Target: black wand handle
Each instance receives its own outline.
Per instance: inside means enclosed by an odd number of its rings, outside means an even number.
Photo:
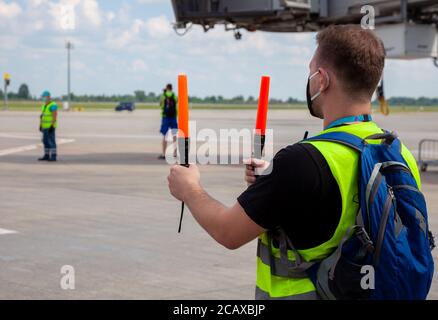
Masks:
[[[262,156],[265,143],[265,135],[260,135],[256,134],[255,136],[254,134],[254,144],[253,157],[261,160]]]
[[[253,154],[253,158],[260,159],[262,158],[264,146],[265,144],[265,135],[254,134],[254,139],[253,146],[254,144]],[[253,166],[252,165],[252,170],[255,171],[255,167]]]
[[[261,159],[263,155],[263,150],[265,146],[265,135],[261,135],[258,134],[254,135],[254,149],[252,153],[252,157],[256,159]],[[255,167],[253,165],[252,167],[252,171],[255,171]],[[256,175],[255,177],[257,178],[258,176]]]
[[[179,161],[181,166],[189,167],[188,159],[189,153],[189,144],[190,139],[188,138],[178,138],[178,148],[180,152],[180,161]],[[183,217],[185,205],[184,201],[182,201],[181,206],[181,211],[178,230],[178,233],[182,232],[181,231]]]
[[[181,211],[179,223],[178,232],[179,234],[181,231],[182,223],[184,210],[185,204],[183,201],[181,204]]]

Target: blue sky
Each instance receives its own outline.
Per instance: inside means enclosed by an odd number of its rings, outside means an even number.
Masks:
[[[66,93],[66,55],[65,42],[70,39],[75,47],[72,53],[72,92],[79,94],[122,94],[140,90],[159,92],[167,82],[175,83],[179,72],[187,73],[189,80],[189,94],[198,96],[217,95],[231,97],[239,94],[257,96],[260,76],[266,74],[271,76],[271,97],[283,98],[292,97],[304,100],[308,63],[315,48],[314,33],[280,34],[259,32],[251,33],[243,32],[243,40],[235,41],[231,32],[225,32],[221,25],[206,34],[196,26],[184,37],[177,36],[170,26],[174,19],[170,0],[97,1],[93,0],[24,0],[18,1],[0,0],[0,73],[9,72],[12,76],[11,90],[16,92],[20,83],[27,83],[34,96],[48,88],[55,96]],[[410,61],[387,61],[385,73],[385,88],[387,96],[438,97],[438,69],[434,67],[431,59]],[[70,4],[75,12],[75,30],[65,30],[62,26],[61,5]]]

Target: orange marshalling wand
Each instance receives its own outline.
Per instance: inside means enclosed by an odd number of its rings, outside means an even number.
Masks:
[[[189,128],[188,123],[189,119],[188,102],[188,93],[187,76],[184,74],[180,74],[178,77],[178,130],[179,128],[178,136],[180,137],[189,138]]]
[[[269,97],[270,77],[268,76],[262,76],[261,81],[260,91],[258,104],[258,108],[256,124],[256,133],[263,136],[265,135],[266,126],[267,118],[267,114],[269,101]]]
[[[178,142],[178,147],[180,155],[180,165],[188,167],[189,144],[189,110],[188,93],[187,76],[181,73],[178,77]],[[184,202],[182,202],[181,207],[181,212],[179,224],[178,233],[182,232],[181,231],[182,222],[184,210]]]
[[[256,158],[261,158],[265,142],[265,135],[269,100],[270,76],[262,76],[261,79],[260,91],[258,103],[258,107],[256,123],[256,131],[254,137],[254,152],[253,156]]]

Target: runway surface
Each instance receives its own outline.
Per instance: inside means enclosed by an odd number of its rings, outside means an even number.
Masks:
[[[32,112],[0,112],[0,299],[253,299],[255,280],[255,241],[233,252],[221,247],[202,230],[186,210],[182,234],[177,233],[180,205],[168,192],[167,184],[168,164],[156,158],[161,149],[159,130],[160,114],[156,109],[117,114],[106,111],[77,113],[61,112],[57,133],[59,159],[58,163],[39,163],[35,160],[42,155],[38,125],[39,114]],[[394,129],[416,156],[419,141],[424,138],[438,139],[438,113],[397,113],[388,117],[375,115],[376,122],[386,129]],[[299,141],[307,129],[311,135],[320,131],[321,123],[303,111],[272,110],[269,114],[269,127],[274,129],[273,149],[277,151],[283,146]],[[202,183],[208,192],[227,205],[233,205],[237,196],[246,188],[243,179],[243,167],[239,165],[201,165]],[[249,110],[220,111],[196,110],[190,113],[198,129],[210,128],[217,133],[222,128],[252,128],[255,121],[255,111]],[[438,169],[432,167],[422,175],[424,193],[428,202],[431,228],[436,236],[438,229]],[[75,275],[75,290],[61,289],[61,268],[66,265],[73,266]],[[436,276],[428,299],[438,299],[438,281]],[[437,264],[438,248],[433,253]]]

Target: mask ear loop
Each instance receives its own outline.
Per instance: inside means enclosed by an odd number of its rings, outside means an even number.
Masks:
[[[318,91],[316,94],[311,97],[311,101],[314,101],[316,98],[320,96],[323,91]],[[309,77],[309,81],[310,80],[314,77],[319,73],[321,72],[319,70],[317,71]],[[330,83],[330,79],[328,73],[326,76],[327,80],[327,84],[326,88],[328,87]]]
[[[316,75],[320,73],[319,69],[311,75],[309,76],[309,80],[312,80]]]
[[[320,73],[319,68],[318,70],[311,75],[310,75],[308,79],[309,79],[309,82],[317,75]],[[321,93],[322,92],[319,92],[317,93],[313,96],[311,96],[311,101],[312,101],[318,97]]]

